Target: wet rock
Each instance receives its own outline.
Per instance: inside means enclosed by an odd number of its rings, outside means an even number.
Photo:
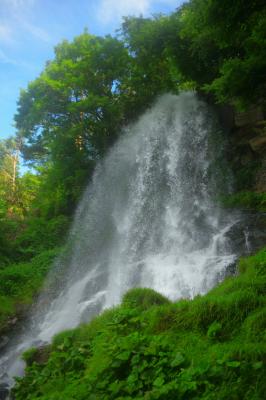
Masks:
[[[9,391],[9,389],[8,384],[4,383],[0,383],[0,400],[4,400],[8,399]]]
[[[233,262],[235,263],[232,263],[227,266],[222,278],[224,279],[224,278],[229,276],[233,276],[237,274],[237,262]]]
[[[15,325],[18,321],[18,317],[15,317],[10,320],[10,325]]]
[[[261,212],[243,211],[239,214],[239,220],[230,230],[227,234],[233,247],[233,249],[237,254],[244,255],[242,256],[252,254],[264,247],[266,242],[266,213]]]
[[[254,160],[254,156],[252,152],[250,152],[252,151],[248,149],[239,157],[241,157],[240,160],[242,166],[246,166]]]
[[[1,336],[0,337],[0,349],[4,348],[7,344],[9,341],[9,337],[5,335]]]

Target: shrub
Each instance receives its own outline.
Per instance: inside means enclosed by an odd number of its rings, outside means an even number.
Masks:
[[[23,309],[26,305],[30,305],[43,283],[45,277],[51,266],[54,259],[59,254],[59,249],[48,250],[43,252],[34,258],[29,262],[9,265],[3,269],[0,269],[0,331],[4,328],[7,323],[9,318],[16,313],[17,310]]]

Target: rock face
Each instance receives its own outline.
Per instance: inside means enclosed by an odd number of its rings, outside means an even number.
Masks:
[[[259,153],[263,153],[266,149],[266,135],[264,136],[259,136],[252,138],[249,142],[251,149],[255,152]]]
[[[250,106],[245,112],[238,112],[232,104],[216,104],[215,100],[213,96],[199,91],[198,95],[206,101],[212,106],[225,133],[229,138],[230,146],[228,150],[228,159],[231,164],[232,169],[235,174],[235,191],[254,191],[260,193],[266,193],[266,104],[261,99],[260,104]]]
[[[260,192],[266,192],[266,155],[265,155],[262,161],[262,163],[261,167],[256,176],[256,180],[255,185],[257,191]]]
[[[262,120],[263,120],[264,116],[263,110],[261,106],[256,106],[254,105],[249,108],[246,112],[235,112],[234,114],[234,118],[235,126],[237,127],[241,127],[249,125],[253,125]]]
[[[234,113],[234,125],[231,129],[229,135],[230,143],[229,156],[236,179],[236,190],[239,191],[245,190],[250,191],[255,191],[261,193],[266,192],[266,122],[265,118],[266,116],[261,107],[254,107],[244,113]]]
[[[242,256],[248,256],[255,253],[265,246],[266,240],[266,213],[246,210],[237,210],[236,214],[239,218],[237,223],[228,231],[227,236],[230,240],[234,251]]]
[[[0,350],[5,347],[8,343],[9,341],[9,337],[5,335],[1,335],[3,336],[0,336]]]
[[[19,318],[15,316],[11,316],[13,317],[8,318],[5,325],[0,331],[0,355],[4,348],[6,347],[10,340],[10,332],[13,332],[15,327],[19,321]],[[24,314],[21,313],[21,319],[23,319]],[[1,396],[0,399],[1,400]]]

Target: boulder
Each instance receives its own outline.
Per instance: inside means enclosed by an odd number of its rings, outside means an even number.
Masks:
[[[262,153],[265,151],[266,147],[266,136],[257,136],[248,141],[251,148],[254,152],[261,153]]]

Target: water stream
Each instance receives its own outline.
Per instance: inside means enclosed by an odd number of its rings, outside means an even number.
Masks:
[[[50,277],[50,281],[61,275],[57,290],[43,292],[25,332],[0,360],[0,369],[6,378],[21,373],[22,366],[18,356],[22,350],[36,343],[49,342],[56,332],[77,326],[81,321],[87,321],[103,309],[119,303],[123,294],[131,287],[150,287],[174,300],[204,294],[223,278],[228,267],[234,263],[238,254],[232,246],[228,234],[237,221],[237,217],[219,208],[215,200],[219,191],[228,189],[228,172],[222,164],[220,134],[211,110],[192,93],[185,93],[178,96],[164,95],[136,122],[125,129],[121,137],[102,162],[98,164],[92,181],[88,187],[78,208],[68,242],[68,261],[60,263]]]

